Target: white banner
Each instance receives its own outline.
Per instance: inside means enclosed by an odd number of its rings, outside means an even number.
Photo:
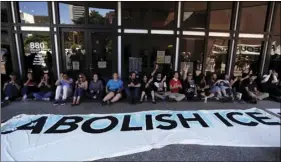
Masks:
[[[255,55],[260,55],[261,51],[261,45],[254,45],[242,44],[238,44],[236,54],[240,54]],[[217,45],[214,44],[212,48],[212,52],[215,54],[226,54],[228,49],[228,47],[227,46],[223,46]]]
[[[274,108],[276,109],[273,108],[271,109],[266,109],[269,111],[279,116],[281,116],[280,109],[281,108]]]
[[[1,125],[1,161],[87,161],[131,154],[150,150],[154,148],[160,148],[172,144],[190,144],[226,146],[257,147],[280,147],[280,120],[279,118],[259,109],[253,108],[246,110],[210,110],[188,111],[148,111],[132,113],[116,114],[109,114],[97,115],[98,114],[85,115],[19,115],[7,121]]]

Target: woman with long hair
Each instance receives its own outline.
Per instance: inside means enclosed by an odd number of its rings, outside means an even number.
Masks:
[[[86,79],[85,75],[82,73],[80,73],[77,80],[75,84],[75,89],[74,93],[73,98],[72,106],[77,105],[81,104],[80,103],[80,100],[84,93],[88,88],[88,81]]]

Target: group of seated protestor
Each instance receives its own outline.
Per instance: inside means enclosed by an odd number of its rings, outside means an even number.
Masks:
[[[91,79],[87,80],[86,76],[82,73],[79,74],[76,80],[69,77],[67,73],[61,73],[58,80],[54,82],[48,73],[43,73],[39,82],[35,80],[32,72],[27,72],[27,79],[21,84],[17,78],[15,73],[12,73],[9,80],[3,85],[3,91],[5,96],[4,101],[10,101],[21,96],[23,101],[26,101],[27,99],[42,100],[48,101],[54,98],[54,105],[65,105],[68,100],[72,98],[72,106],[79,105],[82,100],[87,98],[101,102],[101,105],[115,103],[125,96],[130,104],[146,102],[150,97],[153,104],[160,100],[173,101],[192,100],[197,101],[201,100],[205,102],[211,98],[215,100],[222,100],[226,99],[231,101],[244,99],[243,100],[248,102],[255,103],[268,97],[271,93],[280,98],[281,92],[277,84],[279,82],[277,73],[271,71],[269,75],[264,76],[261,84],[265,90],[261,93],[258,89],[257,77],[251,71],[244,76],[230,77],[226,74],[222,75],[218,78],[217,74],[213,73],[208,76],[201,75],[195,76],[197,78],[193,80],[193,74],[188,71],[188,67],[185,67],[182,72],[174,72],[172,77],[169,81],[166,75],[164,75],[156,69],[150,74],[144,74],[140,75],[136,72],[131,72],[129,78],[124,82],[118,77],[118,73],[113,73],[112,79],[108,80],[105,85],[97,73],[92,74]],[[269,84],[264,84],[268,82],[269,78],[272,78]]]

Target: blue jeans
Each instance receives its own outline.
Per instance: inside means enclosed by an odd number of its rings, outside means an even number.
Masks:
[[[138,87],[128,87],[126,88],[125,89],[125,90],[128,100],[132,102],[132,101],[136,101],[138,99],[140,91],[140,88]]]
[[[9,84],[6,86],[5,92],[6,96],[10,98],[17,97],[19,96],[19,91],[16,87],[15,85]]]
[[[74,92],[74,97],[79,97],[83,96],[84,92],[84,89],[82,88],[76,88]]]
[[[49,92],[39,92],[33,93],[33,97],[38,100],[42,100],[44,98],[50,98],[52,96],[52,92],[51,91]]]

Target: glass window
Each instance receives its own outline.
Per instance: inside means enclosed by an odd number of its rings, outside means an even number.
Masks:
[[[7,7],[7,2],[2,2],[1,0],[1,22],[8,22],[8,15],[7,12],[8,14]]]
[[[281,20],[280,13],[281,15],[280,10],[281,3],[279,2],[280,3],[275,3],[277,4],[277,8],[275,20],[273,28],[273,33],[276,35],[280,35],[280,27],[281,29],[280,22],[280,18]]]
[[[269,69],[273,69],[280,74],[278,75],[281,76],[281,59],[280,54],[281,56],[280,49],[280,44],[281,36],[274,36],[273,39],[271,53],[270,62]]]
[[[183,20],[182,28],[185,29],[205,29],[206,25],[207,11],[207,3],[205,2],[184,2],[183,5]]]
[[[205,41],[204,43],[204,38],[193,38],[186,37],[182,38],[180,42],[181,42],[180,49],[181,47],[179,59],[180,65],[180,71],[182,71],[184,66],[187,65],[189,65],[189,71],[194,73],[194,74],[198,75],[200,74],[202,70],[203,56],[204,51],[204,47]]]
[[[85,7],[83,6],[75,5],[73,4],[59,3],[60,23],[63,24],[85,24]]]
[[[69,71],[74,71],[85,70],[85,43],[84,32],[82,31],[71,31],[69,32],[63,32],[63,42],[64,56],[63,55],[64,62],[63,64],[65,65],[63,69]]]
[[[252,33],[260,33],[264,31],[265,19],[266,18],[267,6],[268,2],[242,2],[242,8],[240,24],[240,30],[241,32]]]
[[[239,39],[238,42],[236,54],[237,54],[236,57],[234,68],[234,76],[241,75],[239,76],[244,75],[244,76],[251,71],[254,73],[252,74],[257,74],[257,73],[259,69],[259,61],[260,55],[262,51],[261,50],[262,40],[256,39]]]
[[[227,58],[228,50],[228,44],[229,40],[226,38],[209,38],[208,41],[207,53],[206,62],[206,67],[205,71],[208,72],[215,72],[218,74],[220,74],[225,73],[226,67]]]
[[[128,77],[130,71],[138,71],[138,72],[150,74],[153,70],[155,63],[159,64],[160,68],[158,69],[164,73],[164,74],[169,75],[169,72],[173,71],[174,57],[175,56],[174,52],[174,48],[175,38],[174,36],[148,35],[125,35],[122,40],[123,44],[123,55],[124,61],[122,61],[123,68],[122,73],[123,71],[123,77]]]
[[[47,24],[49,23],[48,6],[47,2],[18,2],[19,4],[19,10],[21,23],[28,24]]]
[[[44,69],[48,69],[50,73],[51,72],[52,72],[53,63],[52,62],[52,53],[51,48],[52,50],[50,37],[48,32],[36,32],[32,33],[26,33],[22,34],[24,51],[24,67],[25,71],[28,71],[28,69],[32,69],[35,77],[37,78],[35,79],[40,79],[40,76],[43,70]]]
[[[89,23],[92,24],[107,25],[111,25],[116,24],[116,20],[117,15],[116,12],[116,8],[117,2],[93,2],[93,5],[91,1],[90,4],[91,2],[89,9]]]
[[[211,2],[210,22],[210,29],[215,30],[229,30],[230,28],[231,17],[232,11],[232,6],[233,2]]]
[[[3,76],[1,74],[1,76],[1,82],[4,84],[2,81],[6,82],[3,80],[2,79],[7,78],[4,76],[6,74],[8,75],[13,72],[13,66],[11,58],[10,45],[9,37],[8,34],[7,30],[1,30],[1,58],[0,56],[1,64],[1,73],[2,74],[5,74]]]
[[[153,7],[152,8],[152,15],[151,13],[152,19],[152,28],[173,28],[175,25],[175,2],[149,2],[149,6]]]
[[[122,2],[122,25],[127,28],[144,28],[149,27],[149,19],[150,15],[148,13],[148,7],[147,3],[149,2]]]

